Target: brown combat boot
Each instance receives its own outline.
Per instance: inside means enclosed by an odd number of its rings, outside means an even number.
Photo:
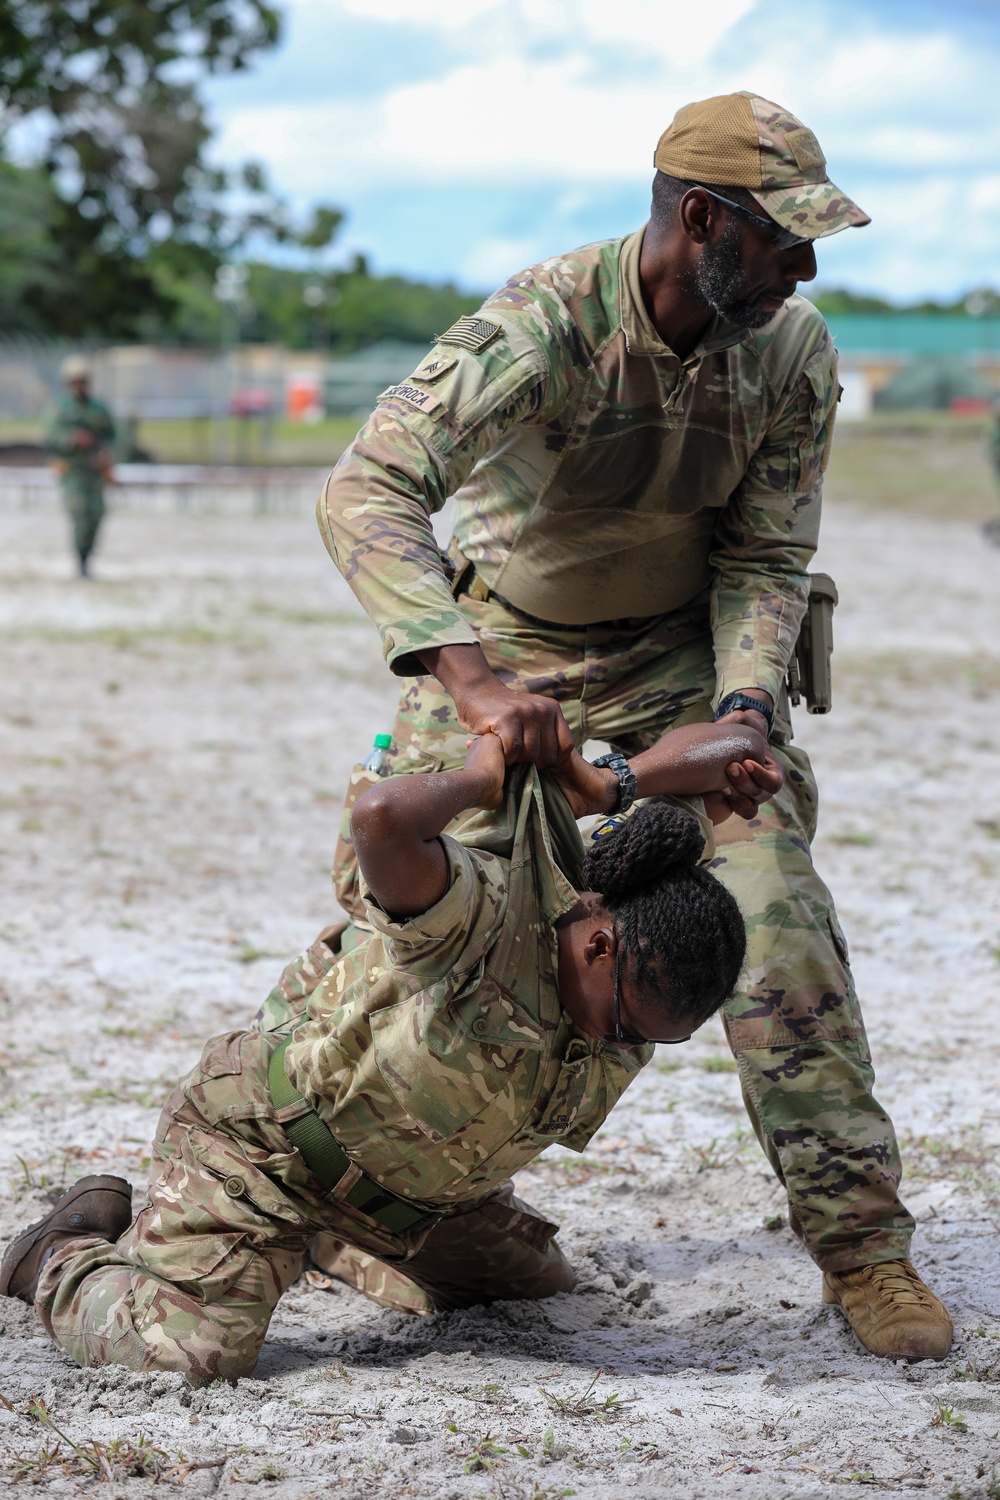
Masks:
[[[826,1272],[823,1277],[823,1301],[840,1307],[861,1344],[877,1356],[894,1359],[943,1359],[950,1349],[953,1332],[952,1321],[945,1307],[923,1282],[910,1261],[905,1259],[865,1266],[842,1272]]]
[[[34,1301],[39,1275],[50,1251],[57,1245],[70,1239],[96,1236],[114,1243],[131,1223],[131,1187],[126,1180],[114,1176],[90,1175],[82,1178],[58,1200],[48,1215],[28,1227],[11,1241],[0,1265],[0,1295],[15,1297],[31,1305]]]

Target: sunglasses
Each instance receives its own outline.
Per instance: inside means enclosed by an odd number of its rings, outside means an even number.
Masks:
[[[700,188],[717,201],[749,222],[766,231],[774,246],[779,250],[789,250],[810,243],[810,237],[797,235],[777,224],[772,220],[756,214],[737,203],[719,194],[702,183],[691,184]]]
[[[620,994],[620,943],[616,948],[613,973],[613,1005],[614,1027],[613,1036],[604,1039],[621,1045],[634,1046],[645,1046],[654,1043],[658,1045],[674,1045],[683,1043],[690,1039],[690,1034],[683,1037],[664,1040],[639,1036],[624,1032],[621,1023]]]

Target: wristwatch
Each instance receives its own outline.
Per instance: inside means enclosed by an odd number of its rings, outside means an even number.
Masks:
[[[613,771],[619,782],[618,800],[610,810],[610,814],[619,814],[628,810],[634,803],[638,789],[637,779],[626,757],[620,751],[612,751],[595,759],[591,764],[596,768],[608,768]]]
[[[773,731],[774,721],[774,710],[772,706],[743,692],[737,691],[729,694],[722,699],[715,711],[714,717],[716,721],[730,713],[741,709],[758,713],[766,719],[768,738]]]

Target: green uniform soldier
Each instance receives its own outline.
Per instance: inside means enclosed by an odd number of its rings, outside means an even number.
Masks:
[[[88,362],[80,356],[71,356],[63,362],[60,373],[65,389],[58,399],[48,424],[47,445],[58,471],[65,505],[72,522],[74,543],[81,577],[89,577],[89,561],[105,511],[105,485],[111,475],[111,449],[115,436],[114,424],[107,407],[90,394],[91,371]]]
[[[326,547],[380,631],[386,662],[402,681],[394,770],[460,765],[467,732],[499,734],[508,760],[553,765],[569,746],[597,737],[632,755],[673,724],[743,718],[768,734],[785,783],[771,800],[738,776],[730,791],[735,815],[719,831],[715,870],[738,898],[750,933],[744,985],[724,1014],[749,1113],[762,1147],[788,1194],[791,1223],[823,1272],[823,1298],[842,1307],[859,1338],[876,1354],[945,1356],[951,1321],[906,1258],[914,1222],[897,1195],[902,1169],[891,1121],[872,1095],[874,1076],[843,934],[810,854],[818,807],[809,758],[792,743],[782,685],[804,614],[838,394],[836,354],[822,316],[794,290],[816,275],[815,239],[870,221],[830,180],[816,136],[784,108],[744,91],[683,107],[657,144],[651,221],[633,235],[557,255],[519,274],[442,336],[408,381],[390,388],[330,478],[317,510]],[[455,519],[447,558],[436,547],[429,518],[451,500]],[[350,858],[338,873],[343,902],[352,909]]]
[[[993,467],[1000,482],[1000,407],[994,415],[994,423],[989,445],[990,455]],[[1000,518],[995,518],[984,523],[982,529],[984,536],[993,546],[1000,546]]]
[[[514,1197],[509,1177],[555,1141],[581,1151],[654,1050],[649,1039],[681,1043],[731,994],[745,954],[746,932],[735,899],[699,861],[712,855],[712,819],[728,817],[727,768],[735,759],[765,792],[781,778],[761,735],[743,726],[695,725],[674,731],[623,768],[591,767],[577,753],[550,774],[522,764],[506,771],[502,742],[492,734],[473,739],[460,771],[386,779],[359,798],[351,823],[362,869],[369,938],[346,951],[339,932],[328,931],[286,972],[254,1030],[214,1038],[164,1107],[153,1152],[148,1198],[132,1223],[129,1184],[114,1177],[84,1177],[41,1222],[14,1238],[0,1266],[0,1293],[34,1302],[48,1331],[79,1364],[181,1371],[196,1385],[252,1371],[278,1297],[298,1273],[307,1244],[319,1230],[336,1239],[339,1272],[396,1306],[401,1285],[432,1308],[448,1309],[501,1298],[543,1297],[574,1286],[574,1273],[554,1240],[556,1226]],[[586,856],[575,818],[615,810],[625,789],[654,797],[626,818],[611,817]],[[441,831],[470,808],[474,811],[449,838]]]

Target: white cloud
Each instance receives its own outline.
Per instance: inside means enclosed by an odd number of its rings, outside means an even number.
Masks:
[[[360,173],[438,182],[484,171],[510,180],[629,181],[648,175],[654,142],[677,108],[692,98],[750,86],[798,111],[818,132],[836,172],[837,156],[898,168],[991,162],[1000,156],[1000,117],[977,110],[992,62],[961,48],[955,39],[841,35],[827,6],[808,13],[777,50],[762,35],[737,58],[714,58],[719,46],[753,10],[755,0],[717,0],[708,15],[685,0],[577,0],[559,6],[544,0],[430,0],[417,15],[400,0],[341,0],[345,8],[390,22],[404,16],[433,30],[473,28],[476,15],[525,25],[504,28],[504,50],[475,46],[475,57],[455,63],[433,79],[396,87],[365,102],[286,104],[230,110],[224,124],[223,154],[230,155],[247,139],[296,181],[302,164],[326,156],[335,179],[348,184]],[[567,17],[561,51],[536,57],[527,44],[545,34],[556,11]],[[613,79],[597,66],[609,45],[633,49],[639,66],[632,75],[621,62]],[[663,59],[654,78],[648,67],[650,54]]]
[[[627,44],[657,54],[674,67],[688,68],[706,61],[738,22],[754,10],[758,0],[712,0],[711,4],[692,4],[690,0],[594,0],[580,0],[578,5],[566,8],[576,11],[574,18],[587,42],[601,46]]]
[[[293,0],[293,25],[305,25],[318,9],[381,23],[421,47],[419,81],[386,88],[360,100],[252,105],[226,111],[220,148],[223,159],[261,156],[285,191],[301,201],[333,197],[347,203],[374,190],[488,188],[511,205],[501,234],[486,229],[477,247],[441,245],[442,272],[484,284],[530,258],[536,226],[518,220],[519,193],[540,186],[552,191],[552,222],[579,217],[578,208],[596,193],[641,186],[651,175],[654,143],[678,106],[694,98],[749,87],[790,107],[815,129],[826,151],[834,181],[857,196],[876,221],[873,229],[824,248],[824,264],[876,280],[874,256],[903,296],[939,277],[971,281],[989,278],[978,262],[998,236],[995,162],[1000,159],[1000,114],[988,104],[995,92],[996,49],[977,47],[941,18],[932,33],[887,28],[874,7],[864,15],[833,0],[803,6],[787,0],[713,0],[712,6],[676,0],[422,0]]]
[[[332,10],[338,9],[363,19],[420,26],[432,30],[462,30],[476,21],[484,14],[506,8],[508,0],[420,0],[419,5],[414,5],[411,0],[344,0],[338,5],[337,0],[319,0]]]
[[[501,285],[516,270],[534,263],[541,257],[539,247],[532,235],[519,236],[489,236],[478,241],[459,267],[459,276],[464,283],[470,286],[492,289]]]

